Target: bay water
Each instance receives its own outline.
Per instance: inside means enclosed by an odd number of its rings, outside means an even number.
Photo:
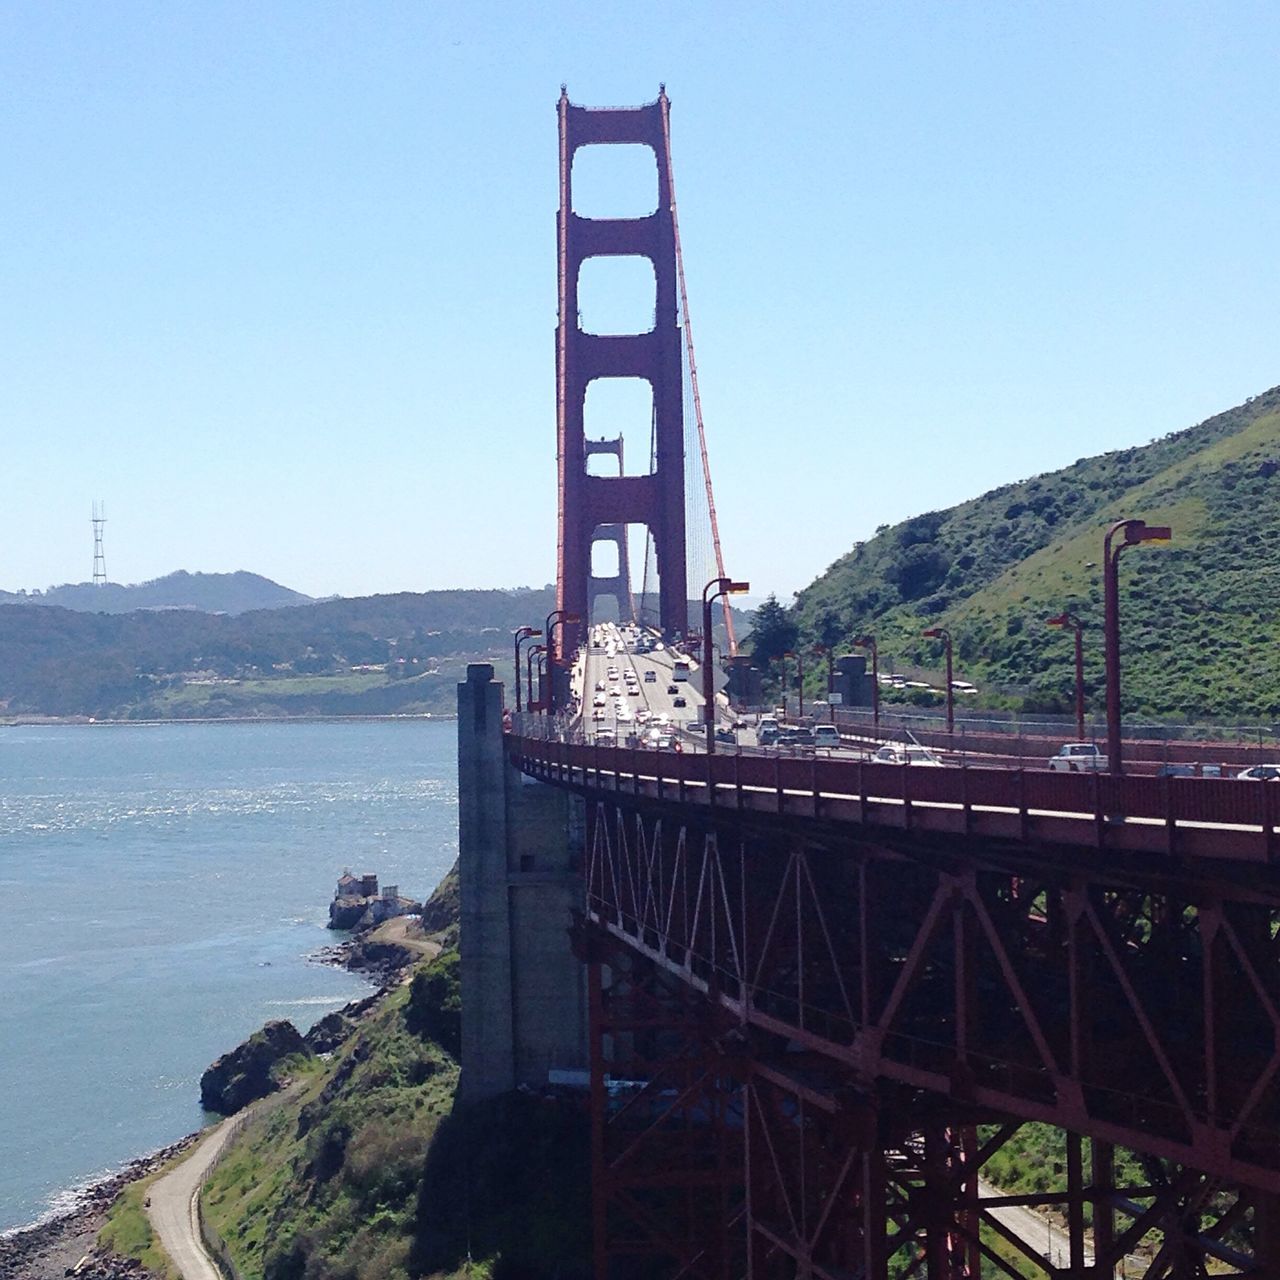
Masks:
[[[272,1018],[290,1018],[304,1032],[318,1018],[371,989],[354,974],[315,962],[313,953],[341,938],[324,928],[335,883],[343,869],[374,872],[412,898],[424,898],[450,867],[457,852],[455,729],[449,723],[413,720],[303,723],[0,727],[0,1233],[67,1205],[77,1187],[201,1126],[198,1080],[206,1065]]]

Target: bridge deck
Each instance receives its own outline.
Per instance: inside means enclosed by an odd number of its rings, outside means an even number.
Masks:
[[[1016,840],[1020,842],[1267,864],[1279,854],[1280,792],[1267,785],[1228,779],[1133,777],[965,767],[926,768],[818,758],[801,759],[735,754],[708,756],[546,741],[512,735],[510,743],[517,765],[530,776],[591,791],[624,791],[663,801],[907,830]]]

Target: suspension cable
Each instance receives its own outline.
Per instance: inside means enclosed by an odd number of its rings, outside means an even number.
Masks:
[[[702,411],[679,228],[670,136],[669,101],[664,93],[660,98],[668,174],[668,180],[678,283],[680,294],[686,351],[688,356],[697,430],[709,511],[710,523],[718,577],[726,577],[717,520]],[[737,645],[728,594],[721,596],[730,654],[736,657]]]

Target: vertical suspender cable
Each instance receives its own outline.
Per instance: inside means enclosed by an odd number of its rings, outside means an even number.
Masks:
[[[708,504],[711,530],[718,577],[726,577],[717,521],[702,412],[679,229],[670,135],[669,102],[664,93],[661,97],[663,126],[678,283],[680,293],[685,344],[690,368],[690,376],[699,444]],[[730,654],[736,655],[737,647],[728,594],[724,594],[722,601]]]
[[[568,245],[567,228],[571,213],[571,186],[568,138],[568,113],[569,103],[566,86],[562,84],[558,108],[559,130],[559,182],[560,204],[558,220],[558,308],[557,351],[557,480],[558,501],[557,522],[557,578],[556,607],[563,610],[566,605],[566,587],[565,574],[567,537],[565,503],[566,473],[566,386],[567,326],[577,320],[568,314],[568,282],[567,267]],[[583,620],[589,626],[589,616]],[[553,642],[547,637],[548,646]]]

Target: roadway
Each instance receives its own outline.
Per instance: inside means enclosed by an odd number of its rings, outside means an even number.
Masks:
[[[580,699],[583,730],[590,741],[604,729],[614,734],[616,742],[623,745],[633,732],[642,742],[664,732],[685,749],[695,748],[704,731],[700,667],[691,661],[688,680],[676,680],[674,666],[678,656],[666,648],[637,653],[635,643],[640,633],[631,628],[624,631],[615,624],[597,624],[590,629],[588,641],[574,669],[574,692]],[[598,637],[603,643],[590,642]]]

